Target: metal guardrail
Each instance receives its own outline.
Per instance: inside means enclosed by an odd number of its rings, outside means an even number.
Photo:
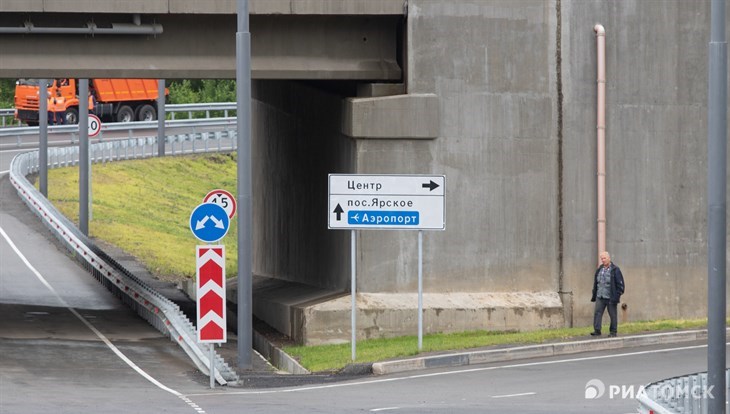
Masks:
[[[73,255],[94,277],[157,329],[180,345],[200,371],[209,376],[211,364],[208,344],[198,344],[195,327],[177,306],[130,272],[99,248],[70,221],[65,217],[26,179],[27,175],[38,172],[39,152],[35,150],[14,156],[10,166],[9,177],[21,198]],[[157,137],[145,137],[91,144],[89,149],[92,162],[104,162],[124,159],[149,157],[156,155]],[[221,141],[228,140],[235,146],[235,131],[224,131],[204,135],[192,133],[166,137],[170,152],[174,153],[176,142],[183,146],[186,142],[191,149],[184,152],[210,150],[208,140],[218,140],[217,150],[222,150]],[[78,147],[51,147],[49,151],[49,168],[78,163]],[[222,385],[230,381],[238,381],[237,373],[218,355],[214,353],[215,379]],[[195,141],[205,140],[205,149],[195,150]]]
[[[652,383],[644,387],[644,392],[636,397],[639,404],[638,412],[642,414],[708,414],[708,397],[713,398],[712,390],[708,391],[707,373],[696,374],[672,378]],[[730,368],[726,372],[726,382],[728,389],[726,395],[730,395]],[[728,411],[728,404],[726,400],[726,411]]]
[[[39,127],[9,127],[0,129],[0,149],[34,147],[38,145]],[[194,133],[202,129],[217,128],[223,130],[236,128],[236,117],[223,118],[193,119],[169,120],[165,122],[165,129],[191,129]],[[105,133],[118,132],[127,132],[130,138],[136,131],[151,130],[156,130],[158,121],[147,121],[143,122],[123,123],[102,123],[100,134],[96,139],[103,139]],[[61,134],[70,135],[70,140],[58,141],[54,144],[74,144],[78,142],[78,125],[57,125],[48,127],[49,143],[52,136]]]
[[[181,104],[169,104],[165,105],[165,111],[170,114],[172,120],[176,119],[177,114],[182,113],[187,114],[187,119],[193,119],[196,114],[205,114],[205,118],[211,118],[211,112],[223,112],[223,117],[228,119],[230,112],[236,111],[236,102],[220,102],[218,103],[203,103]],[[19,127],[22,126],[20,122],[14,119],[15,110],[12,108],[7,109],[0,109],[0,126],[3,127],[14,124]]]
[[[229,116],[229,111],[235,111],[237,107],[237,102],[222,102],[220,103],[205,103],[183,104],[175,104],[165,105],[165,111],[170,113],[172,120],[176,118],[176,113],[187,113],[188,119],[192,119],[194,114],[205,112],[205,118],[211,118],[211,111],[223,111],[223,117],[228,118]]]
[[[22,124],[14,119],[14,109],[0,109],[0,127],[6,127],[7,125],[16,124],[18,127]]]

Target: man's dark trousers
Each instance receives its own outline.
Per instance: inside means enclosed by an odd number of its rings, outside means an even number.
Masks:
[[[595,306],[594,319],[594,332],[601,332],[602,319],[604,312],[607,306],[610,319],[610,333],[615,334],[617,333],[617,303],[610,303],[610,299],[600,298],[596,298]]]

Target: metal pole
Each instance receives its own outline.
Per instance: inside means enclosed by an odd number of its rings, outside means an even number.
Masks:
[[[166,99],[165,94],[165,79],[158,79],[158,93],[157,104],[158,124],[157,133],[158,139],[158,157],[163,157],[165,154],[165,121],[166,117],[165,104]]]
[[[726,348],[725,344],[726,332],[726,219],[726,198],[727,100],[727,46],[725,30],[725,0],[711,0],[711,38],[709,46],[708,134],[708,389],[712,390],[714,398],[708,400],[708,412],[712,414],[725,413],[726,389],[725,369],[726,365]]]
[[[213,389],[215,388],[215,371],[214,350],[214,344],[211,343],[209,349],[209,365],[210,379],[209,377],[210,383],[210,388]]]
[[[237,322],[238,334],[238,369],[250,369],[252,364],[252,206],[251,151],[251,61],[248,0],[237,0],[236,67],[237,119],[237,204],[239,209],[238,238]]]
[[[423,299],[422,266],[422,230],[419,230],[418,233],[418,348],[419,352],[422,348],[423,326]]]
[[[351,229],[351,357],[352,361],[356,361],[356,288],[356,231]]]
[[[90,169],[89,144],[88,133],[88,89],[89,83],[88,79],[79,79],[79,117],[78,121],[79,133],[79,175],[79,228],[82,233],[87,236],[89,235],[90,185],[91,174]]]
[[[48,119],[47,113],[48,109],[47,100],[48,96],[47,89],[47,79],[40,79],[39,82],[39,176],[39,187],[41,194],[46,197],[48,196],[48,171],[47,167],[48,161],[48,137],[47,135]]]

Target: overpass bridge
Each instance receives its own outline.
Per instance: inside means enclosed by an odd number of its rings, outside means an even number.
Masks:
[[[230,0],[94,0],[3,0],[0,4],[0,78],[52,78],[73,76],[81,78],[107,77],[200,78],[235,78],[236,0]],[[250,30],[252,34],[252,79],[331,79],[397,81],[402,79],[402,51],[404,19],[404,0],[341,0],[251,0],[250,5]]]
[[[405,81],[407,10],[404,0],[249,0],[250,30],[252,37],[252,123],[254,146],[254,224],[259,231],[254,235],[255,315],[298,340],[311,342],[304,333],[319,341],[330,341],[320,322],[303,320],[304,303],[321,302],[344,295],[349,287],[346,232],[329,232],[324,221],[327,172],[356,172],[359,139],[381,139],[432,140],[439,132],[438,98],[432,93],[408,93]],[[188,78],[235,78],[236,0],[134,0],[121,2],[113,0],[4,0],[0,4],[0,77],[11,78],[103,77]]]
[[[596,139],[596,71],[595,22],[606,24],[607,88],[607,248],[629,278],[620,320],[704,317],[706,310],[705,172],[706,141],[706,51],[709,10],[687,2],[668,2],[659,9],[646,2],[628,0],[619,4],[570,0],[250,0],[254,82],[252,82],[253,256],[254,273],[265,278],[254,300],[254,311],[280,330],[307,343],[349,339],[349,301],[331,298],[349,291],[350,234],[326,229],[327,173],[396,174],[445,174],[449,183],[445,195],[446,231],[426,234],[424,244],[425,332],[591,325],[593,308],[589,301],[596,261]],[[0,0],[0,77],[85,77],[234,78],[235,0]],[[357,237],[357,279],[360,337],[416,333],[418,255],[413,232],[358,232]]]

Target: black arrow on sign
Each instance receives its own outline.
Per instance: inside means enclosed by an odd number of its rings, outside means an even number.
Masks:
[[[430,179],[430,183],[424,183],[422,184],[422,188],[430,188],[430,191],[433,191],[434,189],[439,187],[439,185],[431,180]]]
[[[339,221],[341,220],[341,215],[344,211],[340,205],[339,202],[338,204],[333,212],[336,213],[336,220]]]

